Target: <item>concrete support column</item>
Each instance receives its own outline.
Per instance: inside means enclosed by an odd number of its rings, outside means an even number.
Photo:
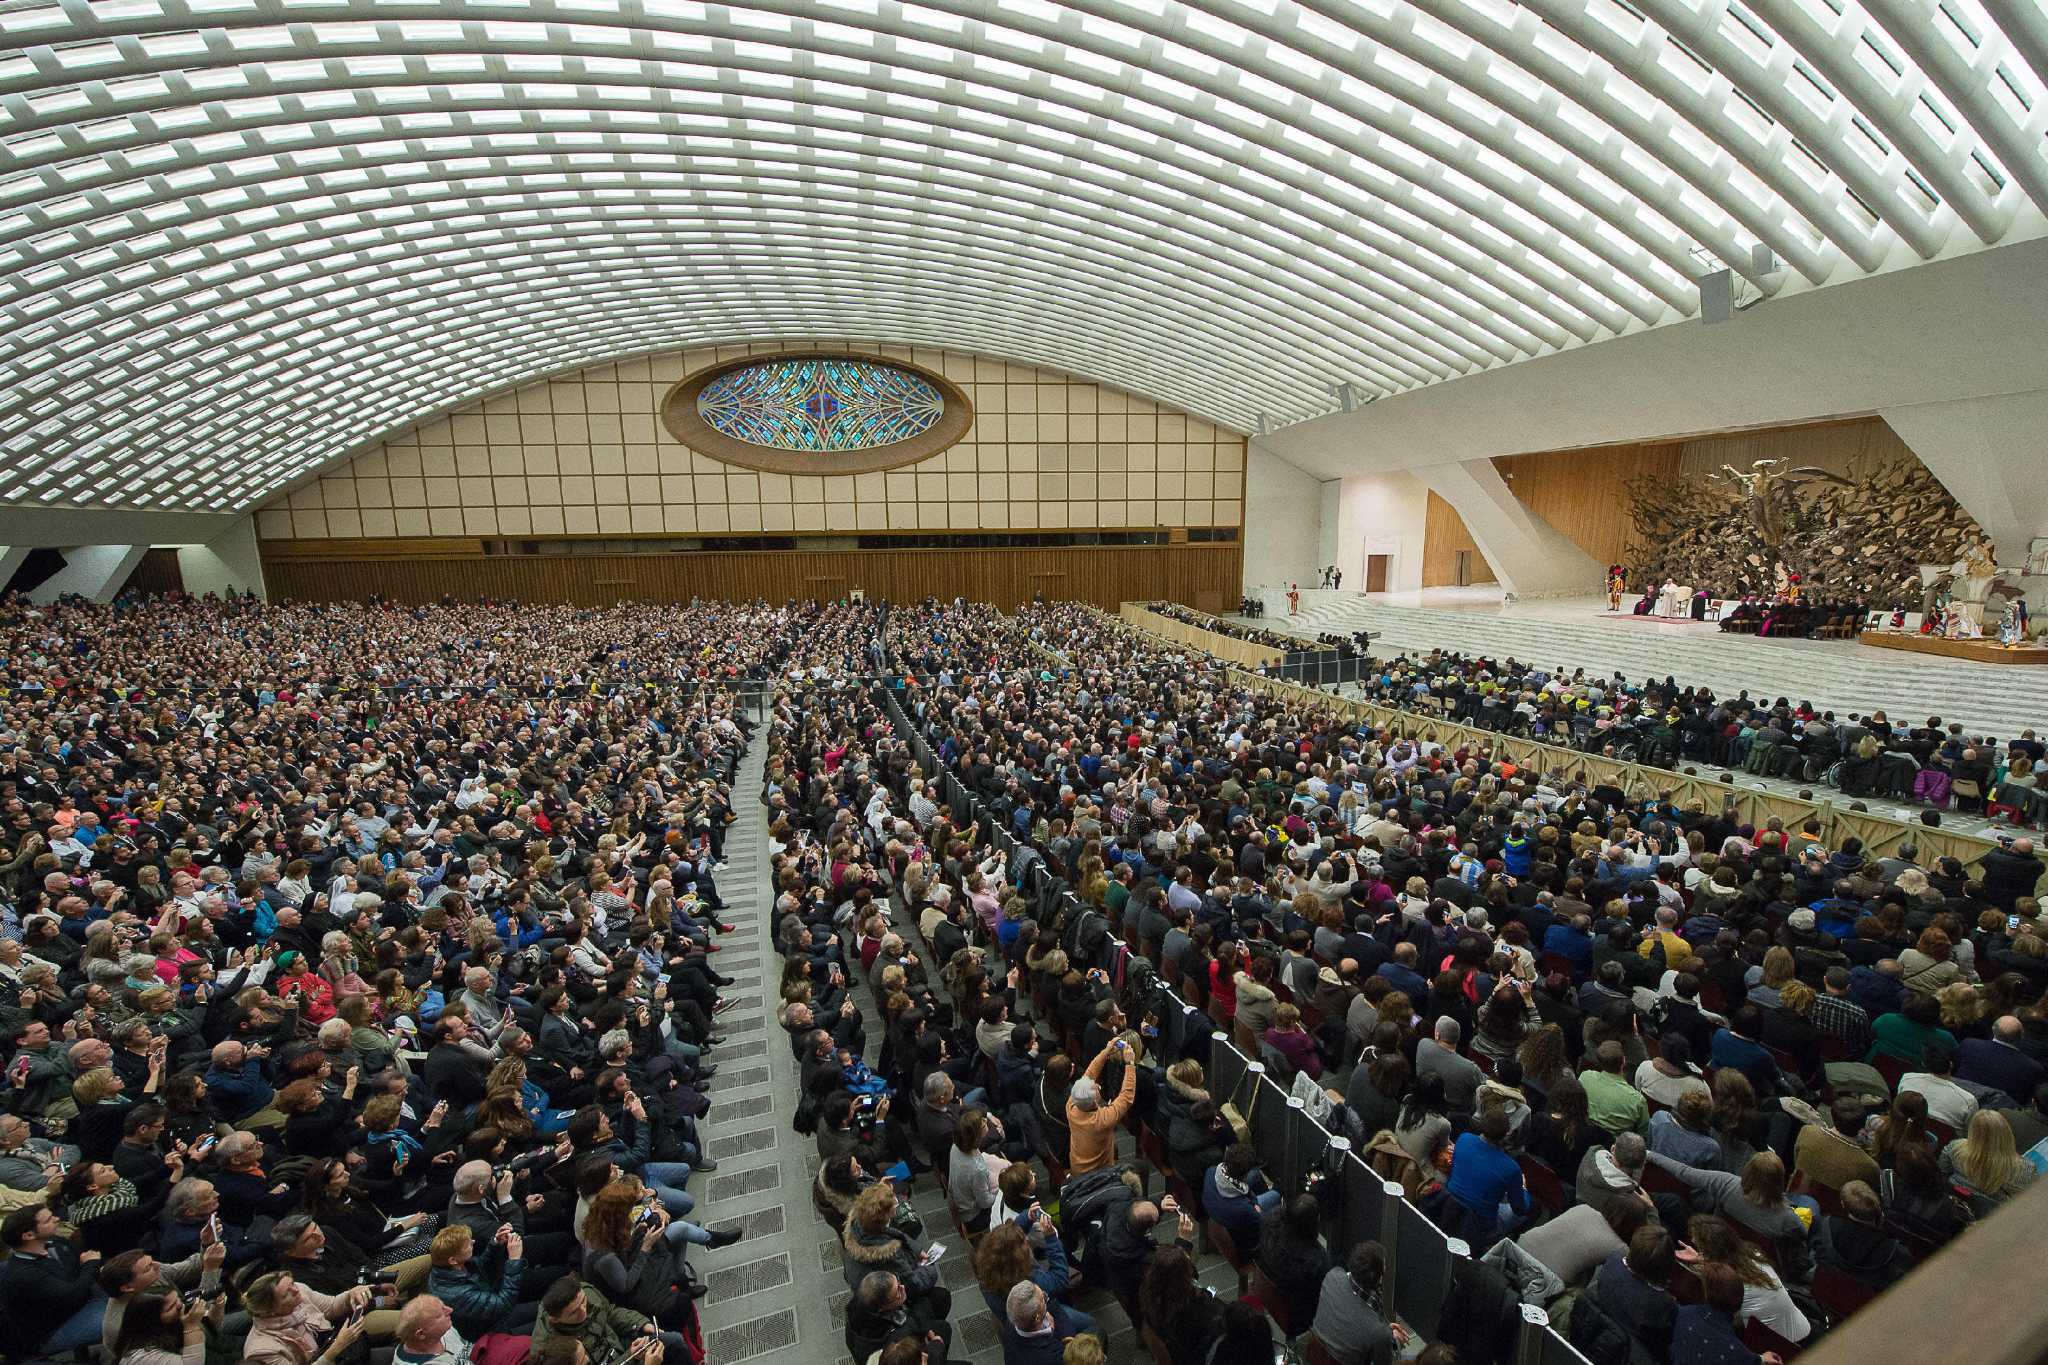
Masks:
[[[66,564],[63,569],[30,592],[30,600],[39,604],[50,603],[65,595],[78,595],[100,603],[110,602],[147,552],[148,546],[136,544],[78,546],[65,549]]]
[[[1600,592],[1605,569],[1518,500],[1489,458],[1418,468],[1410,472],[1457,510],[1485,558],[1507,590],[1519,596],[1587,594]]]
[[[1880,410],[1881,416],[1993,539],[2000,565],[2014,569],[2025,561],[2031,539],[2048,535],[2048,390],[2035,390]]]
[[[31,547],[23,545],[0,546],[0,589],[5,586],[19,569],[30,552]]]
[[[206,544],[181,546],[177,551],[184,590],[195,595],[253,592],[260,598],[267,599],[253,515],[239,517],[228,529]]]

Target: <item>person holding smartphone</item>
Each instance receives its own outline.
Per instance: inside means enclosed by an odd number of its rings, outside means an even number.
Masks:
[[[1082,1078],[1076,1081],[1070,1092],[1066,1106],[1072,1174],[1079,1175],[1106,1168],[1114,1159],[1116,1129],[1135,1101],[1137,1078],[1136,1063],[1126,1040],[1115,1038],[1089,1064]],[[1101,1091],[1100,1077],[1113,1055],[1124,1063],[1122,1083],[1117,1097],[1106,1100]]]
[[[242,1354],[243,1365],[338,1365],[366,1332],[364,1314],[374,1294],[369,1286],[360,1286],[331,1297],[299,1284],[289,1272],[274,1272],[257,1277],[242,1293],[253,1323]],[[325,1345],[314,1355],[315,1346]]]
[[[182,1298],[176,1292],[148,1295],[125,1318],[107,1358],[119,1365],[204,1365],[206,1350],[206,1325],[210,1322],[217,1330],[224,1318],[225,1296]]]

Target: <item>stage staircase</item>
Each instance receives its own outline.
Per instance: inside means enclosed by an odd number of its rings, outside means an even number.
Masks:
[[[1963,724],[1968,732],[2008,738],[2027,728],[2048,731],[2048,667],[2003,666],[1877,650],[1849,641],[1776,640],[1725,634],[1710,625],[1646,622],[1607,616],[1589,601],[1578,616],[1554,603],[1522,603],[1487,609],[1396,605],[1362,594],[1305,591],[1301,615],[1289,619],[1282,610],[1250,624],[1303,636],[1371,632],[1375,656],[1446,648],[1471,653],[1507,655],[1543,667],[1585,668],[1592,674],[1640,679],[1670,675],[1683,684],[1705,684],[1720,693],[1807,700],[1838,715],[1882,709],[1895,721],[1921,722],[1931,715]]]

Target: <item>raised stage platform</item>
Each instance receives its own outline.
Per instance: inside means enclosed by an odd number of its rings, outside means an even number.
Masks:
[[[1702,683],[1727,696],[1746,687],[1751,695],[1785,696],[1839,712],[1881,710],[1918,722],[1933,714],[1973,732],[2008,738],[2029,727],[2048,731],[2048,668],[2017,668],[2000,661],[1861,647],[1856,640],[1763,639],[1720,632],[1715,625],[1608,615],[1604,595],[1504,602],[1499,587],[1429,589],[1421,593],[1371,594],[1303,589],[1303,612],[1290,619],[1282,606],[1253,623],[1270,630],[1311,636],[1371,631],[1377,656],[1442,647],[1477,653],[1506,653],[1541,665],[1624,673],[1632,679],[1671,674],[1683,683]]]
[[[2008,648],[1993,640],[1955,639],[1920,635],[1911,632],[1865,631],[1860,634],[1859,641],[1863,645],[1918,654],[1963,659],[1986,664],[2048,666],[2048,648],[2033,646]]]

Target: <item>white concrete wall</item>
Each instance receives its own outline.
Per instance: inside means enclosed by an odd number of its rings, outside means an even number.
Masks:
[[[29,593],[30,601],[46,605],[65,595],[77,595],[99,603],[111,602],[147,551],[148,545],[132,544],[66,546],[64,567]]]
[[[2035,239],[1764,302],[1724,324],[1676,323],[1528,360],[1383,399],[1363,408],[1295,424],[1261,439],[1271,452],[1323,478],[1613,442],[1654,441],[1709,432],[1872,413],[1899,407],[2048,389],[2048,364],[2039,341],[2040,319],[2048,314],[2048,239]]]
[[[1340,532],[1343,480],[1329,479],[1320,484],[1320,491],[1316,561],[1318,568],[1340,562],[1342,550]]]
[[[251,513],[240,518],[223,534],[207,544],[182,546],[178,550],[179,565],[185,591],[195,595],[215,594],[221,596],[248,591],[267,599],[253,517]]]
[[[1366,584],[1366,557],[1370,554],[1390,555],[1388,592],[1413,592],[1421,590],[1428,491],[1422,481],[1407,472],[1353,476],[1340,481],[1336,558],[1346,591],[1364,591]]]
[[[1248,444],[1244,535],[1243,572],[1246,590],[1298,582],[1306,586],[1317,583],[1322,536],[1318,524],[1324,500],[1319,480],[1262,448],[1256,439]]]

